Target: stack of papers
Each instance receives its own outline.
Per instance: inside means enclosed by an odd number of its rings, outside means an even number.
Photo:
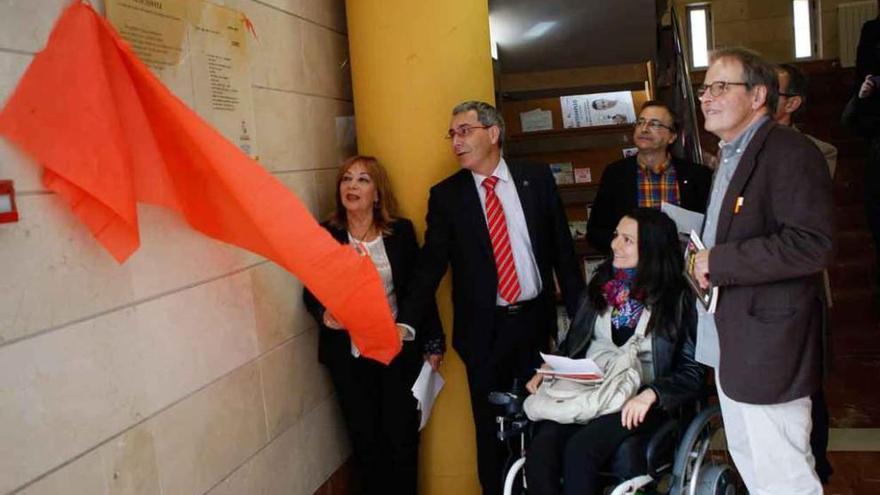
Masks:
[[[440,374],[432,369],[431,365],[427,361],[424,362],[420,373],[412,388],[412,392],[417,401],[417,409],[421,412],[421,416],[419,430],[423,429],[429,420],[434,403],[444,385],[444,380]]]
[[[541,353],[542,358],[549,368],[538,369],[537,372],[541,374],[559,378],[582,381],[600,381],[604,378],[602,371],[599,367],[593,360],[588,358],[578,359],[573,359],[565,357]]]

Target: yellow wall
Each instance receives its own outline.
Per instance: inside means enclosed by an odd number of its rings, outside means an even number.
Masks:
[[[443,137],[448,127],[452,106],[469,98],[493,102],[493,77],[489,44],[487,1],[466,0],[348,0],[347,7],[353,85],[359,152],[376,156],[388,169],[404,215],[412,219],[422,233],[429,187],[459,168],[448,143]],[[420,474],[421,493],[461,495],[478,492],[474,436],[464,368],[451,348],[442,370],[447,383],[422,439]],[[451,332],[451,308],[448,283],[437,293],[446,331]]]

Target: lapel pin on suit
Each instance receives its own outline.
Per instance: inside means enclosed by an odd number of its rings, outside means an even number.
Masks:
[[[528,187],[529,185],[529,184],[528,180],[524,180],[523,182],[522,180],[522,184],[524,187]]]
[[[744,197],[740,196],[739,196],[736,201],[734,210],[734,214],[738,214],[742,208],[742,207],[744,203]]]

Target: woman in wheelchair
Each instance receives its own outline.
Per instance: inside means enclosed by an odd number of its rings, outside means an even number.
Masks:
[[[633,337],[640,321],[646,326],[638,352],[642,378],[640,391],[625,402],[621,411],[597,417],[585,424],[564,424],[548,421],[538,422],[526,459],[525,472],[530,494],[572,494],[583,495],[600,493],[600,469],[610,460],[624,440],[633,435],[649,433],[660,427],[680,405],[695,401],[703,386],[704,370],[694,359],[694,345],[697,321],[694,297],[683,275],[683,256],[675,224],[670,218],[656,210],[641,207],[620,220],[611,245],[613,257],[598,268],[585,293],[565,339],[560,344],[557,354],[581,359],[595,343],[605,339],[620,347]],[[542,384],[542,375],[535,375],[526,386],[533,395]]]

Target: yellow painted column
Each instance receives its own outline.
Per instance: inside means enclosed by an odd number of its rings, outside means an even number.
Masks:
[[[445,135],[454,105],[465,100],[494,101],[493,73],[491,60],[487,0],[346,0],[354,101],[359,153],[376,156],[388,170],[404,216],[414,220],[418,233],[423,234],[429,187],[457,170],[458,166]],[[420,493],[428,495],[453,494],[457,495],[480,494],[476,471],[476,454],[473,424],[463,364],[449,347],[441,372],[446,380],[446,385],[435,407],[429,424],[423,432],[420,459]],[[446,279],[437,293],[448,341],[451,330],[451,308],[449,284]]]

